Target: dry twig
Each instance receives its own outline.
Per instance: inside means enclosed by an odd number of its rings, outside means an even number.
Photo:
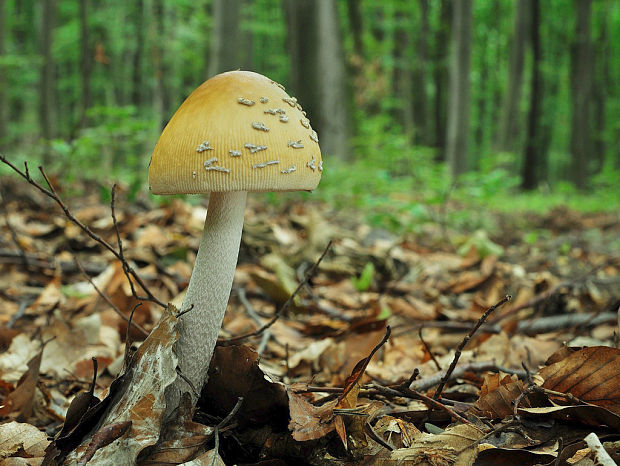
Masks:
[[[25,163],[25,169],[22,171],[9,161],[4,155],[0,154],[0,161],[7,165],[38,190],[53,200],[62,210],[67,218],[82,230],[89,237],[109,251],[123,264],[123,268],[127,270],[127,272],[139,285],[148,296],[143,297],[137,296],[135,297],[140,300],[153,302],[163,307],[167,307],[164,303],[153,295],[141,278],[118,251],[110,244],[94,232],[73,215],[68,207],[59,196],[44,170],[42,166],[38,167],[49,189],[46,188],[31,177],[27,163]]]
[[[462,351],[471,339],[474,334],[485,321],[492,312],[511,299],[511,295],[507,295],[497,303],[486,310],[468,334],[462,341],[456,350],[454,358],[439,385],[433,397],[435,400],[439,399],[444,388],[452,373],[455,369],[462,352]]]
[[[332,241],[330,241],[321,255],[307,273],[304,279],[299,284],[288,299],[267,323],[255,331],[239,336],[229,338],[225,340],[218,340],[217,345],[222,346],[229,346],[240,342],[248,338],[260,335],[273,325],[278,319],[291,305],[295,297],[299,292],[310,280],[316,273],[319,265],[326,255],[332,245]]]

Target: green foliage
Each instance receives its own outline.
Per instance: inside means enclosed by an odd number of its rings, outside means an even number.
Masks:
[[[364,267],[359,277],[352,277],[351,279],[355,289],[361,292],[368,291],[372,284],[374,277],[375,270],[374,266],[372,262],[368,262]]]
[[[495,255],[499,257],[503,254],[503,248],[499,245],[493,242],[488,236],[487,232],[483,230],[477,230],[471,235],[465,238],[464,239],[458,249],[458,253],[464,257],[470,250],[473,246],[477,251],[481,258],[484,258],[490,255]]]
[[[142,187],[148,162],[147,148],[155,135],[153,130],[155,122],[144,119],[134,106],[125,107],[95,107],[88,111],[88,118],[99,123],[95,126],[85,128],[79,132],[76,138],[70,141],[59,139],[52,141],[53,160],[55,161],[48,169],[62,172],[67,181],[98,175],[99,181],[104,182],[102,175],[110,180],[121,179],[130,183],[130,195]]]

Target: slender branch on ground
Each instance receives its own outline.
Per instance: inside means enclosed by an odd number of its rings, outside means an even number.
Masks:
[[[459,455],[466,450],[481,443],[491,437],[497,434],[514,427],[518,426],[518,421],[512,420],[507,423],[494,428],[488,432],[481,438],[475,441],[471,444],[464,447],[456,453]]]
[[[222,429],[232,420],[242,406],[244,399],[243,397],[239,397],[235,405],[229,414],[216,425],[213,432],[214,438],[214,448],[215,454],[212,459],[211,464],[213,465],[218,464],[216,461],[216,455],[219,455],[219,434]]]
[[[384,336],[380,342],[373,348],[369,355],[363,360],[363,364],[358,368],[356,365],[355,369],[356,371],[354,379],[350,380],[351,381],[347,380],[347,385],[343,393],[340,397],[342,399],[352,390],[356,383],[358,383],[360,379],[364,373],[369,363],[374,355],[388,340],[391,334],[391,329],[389,325],[386,328],[386,332]]]
[[[263,326],[263,322],[260,317],[256,312],[248,299],[244,288],[238,288],[237,293],[239,300],[245,308],[248,314],[257,325],[259,328]],[[271,331],[267,329],[263,334],[260,342],[256,349],[257,352],[260,356],[263,353],[271,337]]]
[[[378,392],[388,396],[398,396],[421,401],[431,409],[438,409],[444,411],[455,421],[471,425],[471,422],[460,415],[453,409],[443,404],[439,401],[433,399],[417,391],[405,387],[399,386],[385,387],[374,383],[373,386]]]
[[[330,241],[321,255],[306,274],[305,278],[300,283],[287,300],[268,322],[255,331],[242,335],[222,340],[218,340],[217,345],[220,346],[227,346],[236,344],[248,338],[260,335],[273,325],[288,309],[297,295],[304,286],[316,273],[320,264],[331,247],[333,241]]]
[[[416,381],[409,387],[412,389],[422,391],[429,389],[440,384],[443,379],[447,377],[447,381],[463,376],[467,372],[479,373],[488,371],[495,372],[501,371],[510,374],[515,374],[521,379],[526,379],[526,372],[521,370],[515,370],[498,365],[495,361],[481,361],[479,362],[471,362],[458,366],[448,375],[446,370],[440,372]]]
[[[437,328],[454,331],[469,331],[471,328],[471,322],[438,321],[424,321],[408,326],[394,327],[394,337],[398,337],[412,332],[422,328]],[[493,325],[486,323],[480,327],[480,331],[487,333],[497,334],[501,333],[502,329],[499,325]]]
[[[126,264],[128,273],[139,285],[147,295],[147,297],[137,299],[154,302],[162,307],[167,307],[164,303],[153,295],[140,277],[135,271],[124,259],[114,247],[94,232],[73,215],[67,206],[59,196],[45,172],[42,166],[38,167],[49,188],[46,188],[32,178],[29,171],[27,163],[25,163],[25,169],[22,171],[9,161],[4,155],[0,154],[0,161],[7,165],[38,190],[45,195],[52,199],[61,209],[67,218],[82,230],[86,235],[112,253],[121,263]]]
[[[76,265],[83,275],[99,295],[114,311],[115,313],[129,324],[128,327],[134,326],[138,331],[142,333],[144,337],[148,336],[149,332],[126,316],[123,313],[111,300],[107,295],[100,290],[89,275],[85,271],[77,257],[74,254],[74,261]]]
[[[129,357],[131,346],[132,340],[131,342],[130,331],[131,325],[128,325],[126,331],[125,349],[124,354],[123,365],[126,366],[129,364]],[[133,324],[133,317],[135,312],[138,307],[142,305],[141,301],[135,305],[132,309],[130,313],[129,320],[129,324]]]
[[[432,352],[430,347],[423,337],[422,332],[424,328],[425,327],[420,327],[418,331],[418,335],[422,343],[429,355],[431,359],[434,363],[437,369],[441,372],[442,368],[435,356]]]
[[[511,300],[511,295],[507,295],[485,311],[478,321],[457,348],[454,358],[440,383],[433,397],[435,400],[439,399],[444,388],[452,373],[455,369],[462,352],[462,351],[469,342],[475,333],[486,320],[490,314],[505,303]]]
[[[111,211],[111,216],[113,221],[113,225],[115,232],[117,240],[119,257],[122,265],[122,269],[129,283],[131,292],[135,299],[140,300],[144,300],[144,298],[139,296],[136,291],[132,278],[129,272],[129,265],[126,259],[125,259],[123,247],[115,211],[116,189],[117,185],[113,184],[111,191],[111,199],[110,203]]]
[[[522,321],[518,324],[516,333],[530,335],[568,329],[572,327],[592,327],[601,324],[615,322],[617,318],[617,312],[601,312],[597,313],[566,314],[546,316]]]
[[[415,367],[411,375],[407,381],[402,384],[403,386],[410,387],[412,383],[416,380],[419,375],[419,368]]]
[[[546,291],[536,296],[524,303],[511,308],[504,313],[500,314],[490,321],[490,324],[496,324],[506,318],[515,314],[523,309],[535,306],[546,300],[563,288],[568,287],[572,287],[576,284],[584,280],[599,270],[620,263],[620,257],[614,257],[592,268],[587,272],[573,279],[566,280]]]

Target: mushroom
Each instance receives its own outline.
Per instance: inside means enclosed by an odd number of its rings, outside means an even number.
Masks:
[[[318,143],[314,141],[312,128],[298,122],[306,121],[300,108],[286,108],[292,122],[283,122],[278,116],[266,114],[267,102],[289,102],[293,100],[279,84],[262,75],[246,71],[233,71],[216,75],[199,86],[180,106],[163,131],[151,157],[148,176],[150,190],[155,194],[210,194],[205,224],[190,282],[182,305],[178,324],[179,338],[174,348],[178,359],[178,368],[181,375],[172,386],[178,397],[182,391],[190,393],[194,405],[207,377],[207,373],[231,290],[239,250],[247,192],[313,190],[319,183],[322,172],[309,167],[308,163],[322,160]],[[291,146],[288,141],[306,141],[302,148]]]

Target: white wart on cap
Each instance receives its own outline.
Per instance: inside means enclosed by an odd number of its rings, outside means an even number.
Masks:
[[[246,71],[232,71],[215,76],[198,87],[181,105],[164,130],[154,150],[149,167],[149,185],[153,194],[190,194],[238,191],[280,191],[313,190],[319,183],[322,170],[322,159],[317,136],[300,105],[294,97],[289,96],[281,85],[260,74]]]

